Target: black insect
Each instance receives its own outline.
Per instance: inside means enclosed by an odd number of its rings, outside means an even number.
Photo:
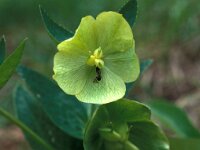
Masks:
[[[96,76],[94,80],[94,82],[98,83],[96,82],[101,81],[102,77],[101,76],[101,72],[100,68],[96,67]]]

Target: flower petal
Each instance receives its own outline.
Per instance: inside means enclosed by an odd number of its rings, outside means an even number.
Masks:
[[[122,78],[124,82],[132,82],[136,80],[139,75],[140,71],[139,62],[137,55],[135,53],[133,48],[132,48],[127,51],[123,52],[117,52],[109,55],[105,57],[104,62],[105,60],[105,65],[113,72]]]
[[[101,47],[104,53],[105,54],[114,52],[119,51],[125,51],[133,47],[133,37],[132,30],[128,23],[123,17],[121,14],[114,12],[110,12],[112,11],[108,12],[104,12],[97,16],[96,21],[96,30],[98,38],[97,37],[98,42],[97,44]]]
[[[83,43],[78,40],[74,38],[70,38],[70,39],[64,41],[60,43],[57,47],[58,50],[61,51],[68,53],[73,53],[74,55],[76,54],[77,56],[82,55],[88,56],[88,53],[87,48]]]
[[[95,29],[95,19],[91,16],[87,16],[83,18],[82,18],[81,22],[77,30],[76,31],[74,38],[84,44],[87,49],[87,51],[91,51],[91,52],[95,50],[95,49],[99,47],[97,47]]]
[[[87,58],[82,56],[77,56],[76,54],[72,53],[63,52],[59,52],[55,55],[54,60],[54,75],[53,77],[61,88],[68,94],[69,94],[73,95],[78,93],[82,90],[91,71],[91,67],[89,67],[86,63]]]
[[[96,74],[95,69],[92,71],[83,89],[80,93],[76,95],[77,99],[83,102],[89,103],[100,104],[108,103],[119,99],[123,97],[125,93],[126,87],[125,89],[125,85],[121,78],[105,67],[104,66],[101,70],[101,74],[102,78],[100,81],[94,81]]]

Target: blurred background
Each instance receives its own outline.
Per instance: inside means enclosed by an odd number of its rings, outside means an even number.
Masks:
[[[136,50],[141,60],[150,58],[154,60],[153,64],[150,68],[142,77],[133,91],[137,98],[145,101],[154,98],[160,99],[165,99],[170,101],[185,109],[196,127],[200,128],[200,6],[198,0],[169,0],[165,1],[161,0],[138,0],[138,15],[136,23],[133,28],[133,31],[136,42]],[[7,40],[8,55],[12,51],[23,38],[28,37],[29,39],[27,43],[23,57],[22,63],[27,66],[51,78],[52,74],[52,65],[53,57],[56,51],[56,47],[47,34],[44,28],[39,12],[38,5],[40,4],[48,11],[50,16],[57,22],[61,24],[73,32],[78,27],[81,17],[88,15],[96,16],[99,12],[107,10],[118,10],[126,0],[48,0],[0,0],[0,36],[4,34]],[[19,129],[0,117],[0,150],[21,150],[28,149],[28,145],[25,141],[21,132]],[[12,92],[16,83],[17,75],[14,75],[4,88],[0,92],[0,105],[4,107],[15,115],[12,99]]]

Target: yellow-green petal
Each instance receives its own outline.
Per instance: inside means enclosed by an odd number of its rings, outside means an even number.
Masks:
[[[73,53],[73,54],[78,56],[83,55],[87,56],[88,54],[87,47],[80,41],[76,39],[72,38],[69,39],[64,41],[60,43],[57,47],[58,50],[64,52],[69,53]]]
[[[55,56],[54,61],[54,75],[53,77],[61,88],[68,94],[75,95],[80,101],[88,103],[102,104],[111,102],[119,99],[123,97],[125,93],[125,82],[130,82],[135,81],[139,74],[139,64],[137,56],[134,50],[135,45],[131,28],[126,20],[118,13],[109,11],[111,12],[104,12],[97,16],[96,20],[91,16],[87,16],[82,19],[80,24],[73,37],[60,43],[57,47],[59,51]]]
[[[133,37],[132,30],[128,23],[123,17],[121,14],[114,12],[110,12],[112,11],[108,12],[104,12],[98,15],[96,19],[96,33],[98,42],[97,44],[102,48],[104,55],[118,51],[125,51],[133,47]]]
[[[84,87],[80,93],[76,95],[77,99],[83,102],[90,103],[99,104],[103,104],[118,100],[119,99],[123,97],[125,93],[125,85],[123,80],[122,79],[107,68],[105,67],[104,66],[101,70],[101,74],[102,78],[100,81],[95,81],[96,74],[95,70],[92,71]]]
[[[91,68],[85,64],[85,62],[87,59],[86,57],[82,56],[77,56],[76,54],[72,53],[63,52],[59,52],[55,55],[54,60],[54,75],[53,77],[60,87],[68,94],[74,95],[80,92],[84,86],[89,75]]]
[[[125,52],[118,52],[111,54],[107,56],[106,56],[104,60],[107,67],[113,72],[122,78],[124,82],[132,82],[136,80],[139,75],[140,71],[139,62],[137,55],[136,55],[133,47]]]
[[[86,48],[88,53],[88,51],[92,51],[90,52],[94,51],[97,47],[98,48],[96,43],[97,39],[96,41],[95,28],[96,28],[95,25],[95,19],[91,16],[87,16],[83,18],[82,18],[81,22],[77,30],[76,31],[74,38],[82,43]]]

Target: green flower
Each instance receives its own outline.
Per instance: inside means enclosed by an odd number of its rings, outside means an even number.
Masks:
[[[98,15],[96,19],[91,16],[87,16],[82,19],[80,24],[73,37],[60,43],[57,47],[59,51],[55,56],[54,61],[54,74],[53,78],[57,81],[58,85],[68,94],[76,96],[78,100],[82,101],[82,102],[99,104],[108,103],[119,99],[123,97],[125,93],[126,89],[125,83],[131,82],[136,80],[139,74],[139,62],[136,54],[135,53],[135,44],[131,28],[125,19],[118,13],[109,11],[111,12],[104,12]]]

